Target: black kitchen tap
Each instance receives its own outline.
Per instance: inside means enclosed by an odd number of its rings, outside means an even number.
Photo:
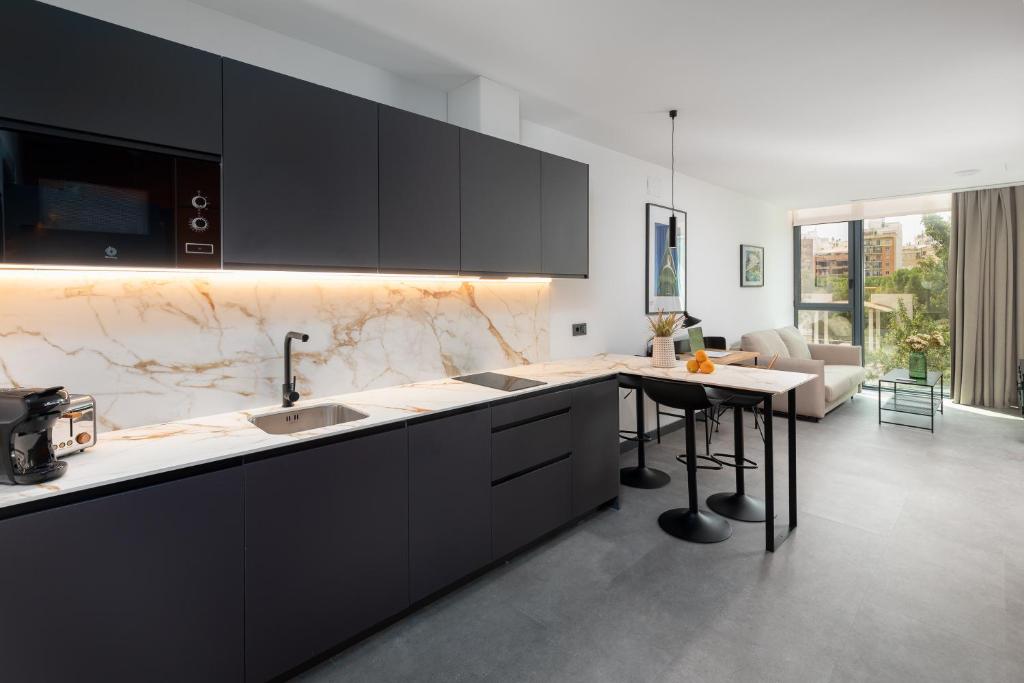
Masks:
[[[292,407],[300,396],[296,389],[296,377],[292,375],[291,364],[291,343],[293,339],[303,342],[307,342],[310,339],[308,334],[291,331],[286,334],[284,344],[284,376],[285,380],[282,386],[282,407]]]

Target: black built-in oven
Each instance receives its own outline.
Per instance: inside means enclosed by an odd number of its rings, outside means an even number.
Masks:
[[[220,163],[215,158],[190,156],[93,138],[67,137],[0,124],[0,226],[3,236],[2,261],[14,264],[180,268],[220,268]]]

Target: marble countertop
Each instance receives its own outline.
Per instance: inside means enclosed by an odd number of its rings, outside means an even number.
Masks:
[[[681,366],[673,369],[652,368],[649,358],[624,355],[602,354],[591,357],[504,368],[495,372],[546,382],[544,386],[512,393],[449,379],[422,382],[301,401],[299,407],[338,402],[366,413],[369,417],[344,424],[287,435],[270,435],[250,424],[249,417],[281,410],[278,406],[102,433],[94,447],[67,458],[68,470],[60,479],[32,486],[0,486],[0,509],[83,490],[228,459],[379,426],[400,423],[419,416],[473,406],[622,373],[695,381],[710,385],[777,393],[787,391],[814,379],[815,375],[720,365],[712,375],[694,375]]]

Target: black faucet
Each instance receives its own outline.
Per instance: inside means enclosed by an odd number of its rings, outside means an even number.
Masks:
[[[306,342],[310,339],[308,334],[291,331],[286,334],[284,344],[284,375],[285,381],[282,386],[282,407],[292,407],[300,396],[296,389],[296,377],[292,375],[291,366],[291,343],[293,339]]]

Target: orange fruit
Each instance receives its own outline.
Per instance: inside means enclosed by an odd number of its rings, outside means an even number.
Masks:
[[[696,360],[700,363],[704,363],[709,360],[705,350],[698,350],[694,355]]]
[[[700,365],[697,360],[693,359],[689,359],[686,366],[689,372],[694,373],[699,372]]]
[[[705,361],[700,364],[700,372],[707,374],[712,374],[715,370],[715,366],[713,362],[709,361]]]

